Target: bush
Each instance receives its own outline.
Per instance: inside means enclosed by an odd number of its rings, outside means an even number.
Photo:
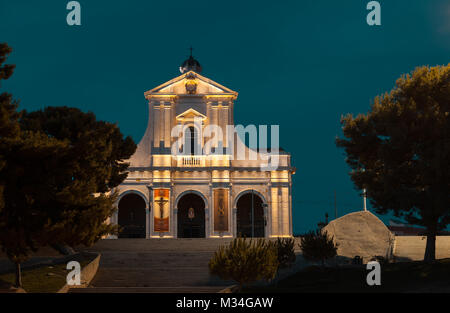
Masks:
[[[383,256],[377,255],[375,256],[373,256],[370,261],[377,261],[379,264],[384,265],[389,263],[389,259]]]
[[[215,275],[225,280],[231,279],[237,282],[241,287],[246,284],[263,279],[269,281],[275,277],[278,266],[278,256],[276,247],[274,243],[263,239],[253,240],[247,240],[244,238],[236,238],[227,246],[222,246],[215,253],[209,264],[209,270],[211,275]]]
[[[296,258],[295,251],[294,253],[295,240],[292,238],[278,238],[276,242],[276,243],[278,258],[279,267],[282,268],[289,267],[295,262]]]
[[[316,230],[318,231],[311,231],[307,233],[301,237],[300,247],[303,253],[305,259],[316,262],[320,261],[323,266],[325,261],[336,256],[337,254],[337,247],[338,245],[334,243],[333,237],[329,237],[326,231]]]

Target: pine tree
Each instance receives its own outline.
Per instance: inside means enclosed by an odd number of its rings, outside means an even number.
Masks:
[[[118,195],[111,191],[120,184],[127,176],[126,168],[130,165],[123,160],[128,159],[136,150],[136,145],[130,137],[124,138],[116,124],[101,121],[97,121],[93,113],[85,113],[78,109],[66,107],[48,107],[43,110],[28,113],[24,112],[20,122],[22,129],[43,133],[61,141],[68,143],[69,147],[65,160],[70,165],[60,169],[60,173],[64,174],[65,180],[59,183],[61,190],[50,209],[67,214],[63,217],[71,226],[61,224],[56,237],[64,244],[75,245],[91,245],[103,236],[117,232],[117,226],[107,225],[103,222],[114,212],[114,203]]]
[[[33,112],[17,112],[17,102],[13,101],[11,95],[4,93],[0,96],[0,245],[7,255],[16,265],[16,287],[22,287],[20,265],[28,258],[31,251],[35,251],[44,246],[57,244],[80,245],[92,245],[104,235],[118,231],[115,226],[105,224],[106,219],[113,213],[117,195],[113,190],[126,178],[128,165],[124,161],[134,153],[136,146],[130,137],[124,138],[117,125],[96,120],[92,113],[84,113],[79,110],[65,107],[59,108],[48,108],[43,111]],[[13,66],[3,64],[11,50],[6,44],[1,44],[0,49],[0,78],[5,79],[11,76]]]
[[[53,177],[51,170],[59,160],[52,156],[62,153],[67,144],[40,134],[21,131],[19,123],[20,114],[17,110],[18,102],[13,100],[11,95],[3,92],[0,96],[0,245],[10,259],[16,266],[16,287],[22,287],[21,278],[20,263],[26,260],[31,250],[35,250],[38,242],[43,240],[45,236],[43,229],[48,222],[47,216],[40,214],[37,206],[39,202],[38,198],[46,194],[51,190]],[[11,48],[3,42],[0,46],[0,80],[7,79],[12,75],[14,66],[4,64],[7,55],[11,53]]]
[[[354,117],[350,114],[342,118],[344,138],[337,138],[337,146],[344,148],[347,156],[346,160],[352,169],[351,178],[359,190],[367,189],[367,194],[373,207],[382,215],[392,211],[396,217],[403,217],[410,223],[427,227],[427,240],[424,260],[429,261],[435,260],[435,243],[437,233],[450,223],[450,64],[446,66],[426,67],[418,67],[412,74],[404,75],[397,80],[395,88],[389,93],[376,97],[369,112]]]

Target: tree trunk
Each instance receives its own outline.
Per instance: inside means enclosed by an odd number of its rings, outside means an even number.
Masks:
[[[424,261],[427,262],[431,262],[436,260],[436,232],[434,231],[430,231],[427,236],[426,248],[425,252]]]
[[[15,287],[18,288],[22,288],[22,281],[21,268],[21,264],[18,262],[15,263],[16,267],[16,276]]]

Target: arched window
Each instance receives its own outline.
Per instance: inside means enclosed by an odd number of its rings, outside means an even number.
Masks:
[[[186,155],[195,155],[197,151],[197,149],[199,149],[198,133],[195,127],[191,126],[185,129],[185,140],[183,152]]]

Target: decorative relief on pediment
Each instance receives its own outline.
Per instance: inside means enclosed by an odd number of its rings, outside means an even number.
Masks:
[[[190,71],[163,84],[153,89],[146,92],[145,93],[146,98],[166,96],[191,95],[218,96],[228,97],[236,99],[238,93],[207,78],[197,73]]]
[[[197,84],[196,77],[195,73],[191,72],[190,72],[186,75],[186,79],[185,86],[187,95],[188,94],[196,94],[197,90]]]

